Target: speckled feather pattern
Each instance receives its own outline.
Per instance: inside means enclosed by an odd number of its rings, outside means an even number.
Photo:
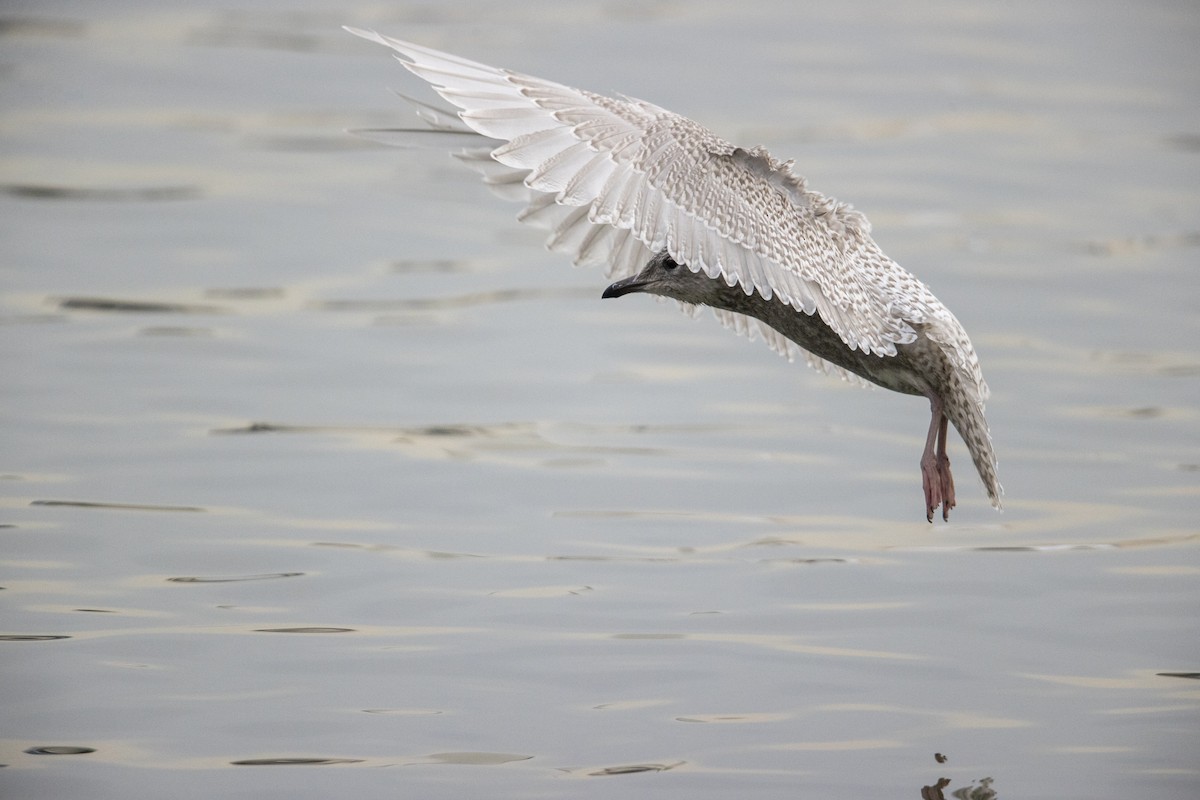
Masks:
[[[605,265],[613,277],[632,275],[659,252],[764,306],[748,311],[731,293],[726,304],[713,303],[724,323],[743,332],[757,331],[776,351],[792,354],[779,333],[811,355],[892,390],[920,394],[923,380],[943,397],[947,414],[965,440],[993,504],[1000,505],[994,455],[983,412],[988,393],[974,349],[959,321],[920,281],[885,255],[871,238],[868,220],[852,207],[808,188],[789,162],[779,162],[761,148],[741,149],[691,120],[644,101],[609,97],[497,68],[371,32],[347,29],[352,33],[391,48],[408,71],[429,82],[470,130],[499,144],[459,153],[500,195],[528,203],[521,220],[550,229],[549,247],[570,253],[577,263]],[[789,334],[786,315],[758,310],[790,307],[792,316],[815,316],[834,338],[803,339],[816,328],[805,322]],[[454,127],[440,111],[426,107],[418,113],[435,127]],[[738,315],[755,316],[769,327],[740,324]]]

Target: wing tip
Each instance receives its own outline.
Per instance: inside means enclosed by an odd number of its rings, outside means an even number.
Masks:
[[[362,29],[343,24],[342,29],[351,34],[361,38],[387,47],[394,51],[393,55],[402,64],[408,67],[409,61],[413,56],[408,51],[420,49],[417,45],[401,40],[385,36],[373,30]]]
[[[363,29],[348,25],[341,25],[343,30],[355,36],[380,43],[385,43],[382,36],[375,31]]]

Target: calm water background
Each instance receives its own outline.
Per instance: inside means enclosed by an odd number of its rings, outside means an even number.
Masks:
[[[529,3],[6,3],[0,18],[0,524],[1,793],[5,797],[920,797],[923,785],[978,798],[1196,797],[1200,792],[1200,276],[1200,13],[1193,2]],[[924,400],[847,386],[643,296],[601,303],[602,274],[571,269],[449,158],[358,142],[342,129],[407,123],[389,88],[422,91],[383,51],[338,30],[346,22],[588,88],[644,97],[796,162],[813,186],[865,210],[884,249],[930,284],[970,330],[994,391],[989,410],[1007,493],[1006,512],[992,512],[956,438],[960,504],[949,525],[923,522],[917,465],[928,413]]]

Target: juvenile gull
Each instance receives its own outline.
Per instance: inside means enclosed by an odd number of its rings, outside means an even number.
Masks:
[[[929,398],[932,416],[920,465],[928,521],[940,505],[944,521],[957,501],[946,448],[948,422],[952,422],[964,440],[993,506],[999,509],[1001,491],[983,404],[989,395],[974,348],[959,321],[921,282],[885,255],[871,237],[868,220],[852,207],[807,188],[805,179],[762,149],[737,147],[693,121],[641,100],[602,96],[362,30],[347,28],[350,33],[391,48],[400,62],[460,110],[456,115],[412,100],[419,116],[435,131],[492,142],[455,153],[501,195],[528,203],[519,219],[551,229],[548,247],[573,254],[576,263],[605,265],[614,281],[602,294],[607,298],[638,292],[667,296],[692,306],[709,306],[724,324],[748,335],[758,334],[785,356],[801,351],[815,367],[839,371],[895,391]],[[405,141],[406,131],[363,131],[383,141]]]

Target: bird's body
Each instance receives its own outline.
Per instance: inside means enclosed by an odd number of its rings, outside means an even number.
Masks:
[[[551,228],[550,247],[573,253],[577,263],[603,263],[617,280],[603,295],[609,297],[641,291],[713,308],[726,324],[762,335],[775,349],[790,353],[790,341],[816,364],[831,365],[887,389],[929,398],[933,415],[921,464],[928,519],[940,504],[945,518],[956,500],[945,447],[947,419],[961,432],[993,505],[999,507],[1000,488],[983,405],[989,393],[970,339],[953,314],[917,279],[885,255],[870,236],[870,226],[860,213],[807,187],[804,179],[760,148],[739,149],[693,121],[642,101],[611,98],[488,66],[370,32],[347,30],[393,49],[404,67],[432,84],[445,100],[461,109],[456,117],[418,103],[418,113],[437,130],[469,130],[495,142],[457,153],[499,193],[528,203],[521,220]]]

